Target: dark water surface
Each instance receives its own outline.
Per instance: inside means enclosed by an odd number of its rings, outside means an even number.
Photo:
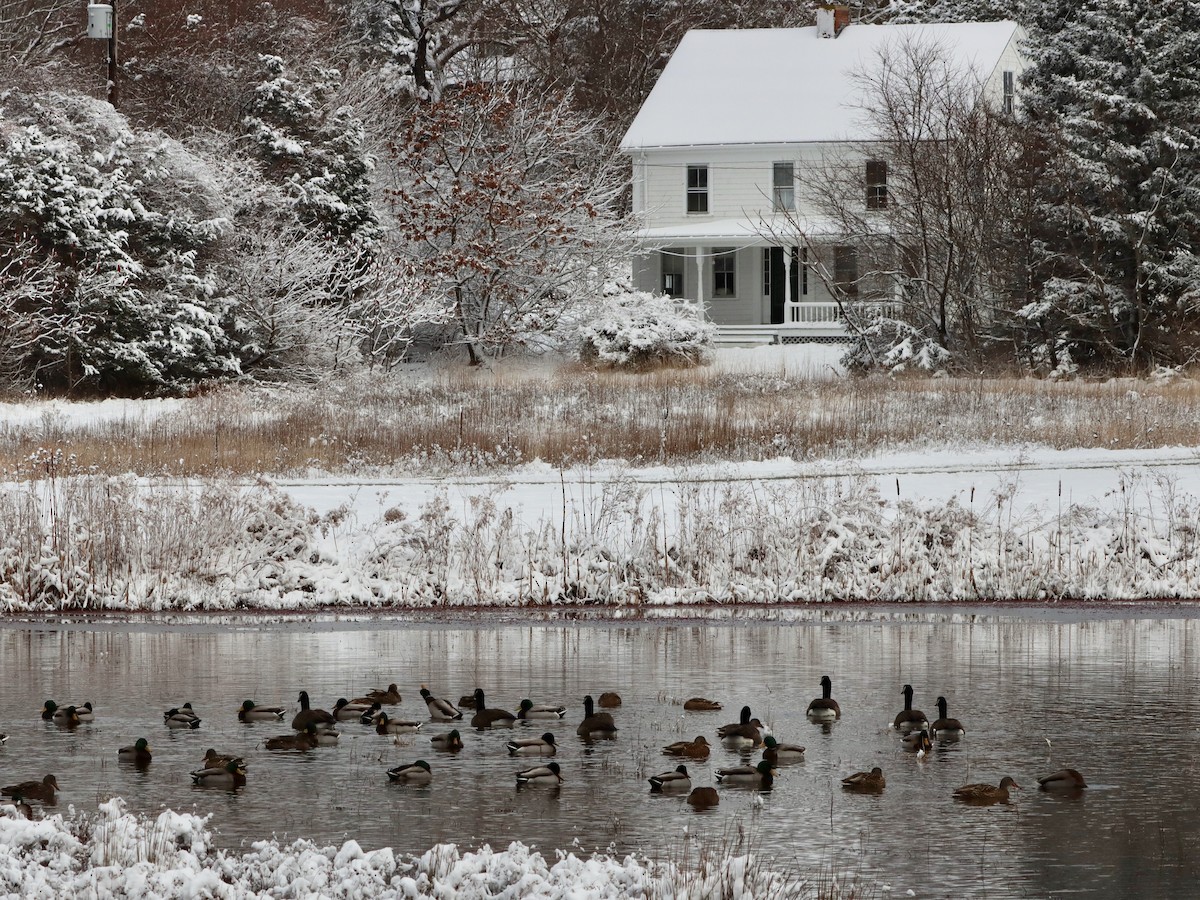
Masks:
[[[0,627],[0,728],[11,736],[0,752],[0,785],[54,772],[62,788],[59,806],[89,810],[108,796],[123,795],[131,810],[151,814],[164,807],[210,813],[221,844],[234,848],[271,835],[421,852],[440,841],[501,847],[516,839],[542,848],[636,850],[658,858],[694,860],[700,850],[742,843],[779,868],[854,874],[924,897],[1196,896],[1200,862],[1199,711],[1200,621],[1189,609],[1140,618],[1124,611],[1047,613],[1018,610],[980,615],[931,613],[880,620],[867,613],[839,623],[798,616],[789,623],[546,623],[529,626],[500,622],[191,622],[170,629],[134,621],[85,625],[11,624]],[[533,762],[510,759],[503,748],[512,731],[463,732],[467,748],[455,756],[433,752],[426,736],[452,727],[431,722],[401,745],[358,724],[344,724],[341,745],[298,755],[266,752],[262,740],[287,731],[287,724],[241,725],[235,715],[242,699],[294,708],[300,688],[322,706],[397,681],[405,698],[395,714],[427,720],[419,684],[453,700],[481,685],[493,705],[515,710],[522,697],[569,706],[566,721],[515,728],[524,737],[554,731],[566,783],[559,789],[515,789],[513,772]],[[722,787],[720,808],[698,815],[678,797],[651,796],[644,779],[677,764],[659,754],[661,745],[702,734],[716,744],[715,728],[734,719],[743,703],[768,722],[779,740],[807,745],[806,762],[785,767],[769,794]],[[904,682],[916,688],[916,705],[934,717],[936,696],[944,693],[969,734],[918,762],[886,727],[901,706]],[[209,747],[241,753],[249,761],[249,784],[237,793],[192,787],[188,775]],[[575,736],[584,693],[620,692],[619,739],[587,745]],[[1025,787],[1008,806],[969,808],[951,799],[953,788],[968,781],[997,782],[1006,774]],[[67,732],[37,718],[46,698],[96,705],[98,722]],[[826,731],[805,721],[803,711],[827,672],[845,715]],[[1066,766],[1080,769],[1093,786],[1077,798],[1038,793],[1036,776]],[[840,777],[876,765],[884,768],[889,788],[878,797],[843,794]],[[388,784],[384,769],[419,758],[430,761],[435,781],[425,788]],[[688,762],[696,785],[711,785],[713,770],[752,758],[717,746],[707,762]],[[199,732],[168,731],[160,712],[188,700],[204,718]],[[145,773],[118,766],[116,749],[147,736],[155,758]],[[680,702],[696,694],[722,700],[722,713],[684,713]]]

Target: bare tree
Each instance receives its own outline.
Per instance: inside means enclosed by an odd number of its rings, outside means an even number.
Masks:
[[[437,103],[417,107],[390,148],[392,187],[390,193],[397,258],[419,269],[443,309],[449,310],[472,363],[512,346],[532,344],[551,332],[579,301],[595,293],[613,263],[631,244],[614,211],[627,176],[615,155],[605,148],[600,127],[573,111],[569,100],[518,88],[512,91],[477,85],[456,92]]]
[[[83,5],[76,0],[0,0],[0,66],[25,69],[43,64],[64,48],[80,41],[85,31]]]
[[[897,307],[896,317],[942,349],[967,356],[984,351],[1010,332],[1011,314],[1028,282],[1030,223],[1032,217],[1031,166],[1036,164],[1026,129],[1016,117],[999,112],[988,103],[977,74],[956,65],[941,45],[902,40],[887,45],[873,62],[856,73],[864,125],[871,139],[830,152],[800,189],[812,218],[794,217],[788,225],[817,262],[816,270],[837,297],[885,300]],[[857,273],[852,286],[829,260],[829,233],[858,248]],[[851,324],[856,324],[856,306],[844,309]]]

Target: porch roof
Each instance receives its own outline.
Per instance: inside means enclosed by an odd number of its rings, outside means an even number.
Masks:
[[[786,242],[791,235],[795,235],[794,243],[801,243],[800,231],[810,237],[834,237],[843,233],[842,228],[827,220],[808,220],[792,223],[784,219],[755,219],[747,218],[725,219],[698,219],[683,223],[638,229],[637,238],[641,246],[651,249],[672,245],[695,246],[719,244],[740,247],[763,246],[778,246]]]

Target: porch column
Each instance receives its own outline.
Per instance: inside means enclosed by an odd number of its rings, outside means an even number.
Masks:
[[[696,247],[697,300],[703,321],[708,321],[707,308],[704,293],[704,265],[706,250],[704,247]]]
[[[782,251],[784,256],[785,269],[784,292],[785,311],[790,311],[790,304],[794,301],[791,290],[791,286],[793,267],[793,248],[785,246]]]

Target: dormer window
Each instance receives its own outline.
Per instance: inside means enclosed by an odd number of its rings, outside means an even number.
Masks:
[[[870,210],[886,209],[888,205],[887,172],[887,162],[880,160],[869,160],[866,164],[866,207]]]
[[[1015,76],[1013,71],[1006,69],[1003,73],[1003,112],[1008,115],[1013,114],[1015,107]]]
[[[773,210],[777,212],[794,210],[794,187],[794,162],[777,162],[773,164],[772,191]]]
[[[687,172],[686,208],[689,214],[705,214],[709,212],[709,174],[707,165],[688,165]]]

